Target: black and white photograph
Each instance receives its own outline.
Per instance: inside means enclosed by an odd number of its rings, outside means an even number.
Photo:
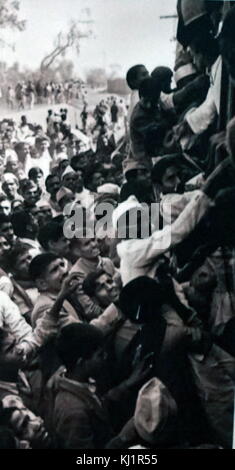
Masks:
[[[172,450],[210,450],[223,459],[224,451],[235,449],[235,63],[235,1],[208,0],[6,0],[0,0],[0,450],[36,450],[34,463],[49,449],[59,464],[61,454],[55,451],[73,450],[74,458],[64,464],[113,468],[165,465],[163,454],[170,457]]]

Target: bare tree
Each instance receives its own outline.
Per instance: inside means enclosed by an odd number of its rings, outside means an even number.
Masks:
[[[42,73],[50,67],[59,56],[65,57],[66,53],[70,48],[74,48],[79,55],[80,49],[80,42],[82,38],[87,38],[91,35],[91,31],[82,31],[79,26],[80,21],[77,22],[73,20],[68,30],[65,34],[61,31],[58,33],[54,42],[54,46],[53,50],[44,57],[41,62],[40,69]],[[92,23],[90,21],[86,23]]]

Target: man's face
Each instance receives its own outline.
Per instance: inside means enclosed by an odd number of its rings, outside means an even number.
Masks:
[[[60,181],[58,177],[56,176],[55,176],[48,181],[47,186],[47,192],[53,196],[59,191],[60,187]]]
[[[77,178],[76,185],[76,190],[77,192],[81,192],[84,186],[83,174],[82,172],[78,170],[76,173]]]
[[[7,239],[8,241],[9,239],[9,243],[13,243],[14,239],[14,233],[13,228],[11,222],[6,222],[2,224],[0,228],[1,233],[5,235]]]
[[[23,195],[25,201],[30,205],[35,205],[36,203],[40,198],[38,192],[38,187],[35,185],[33,185],[25,191]]]
[[[91,189],[94,191],[96,191],[98,187],[104,184],[104,179],[101,173],[99,172],[95,172],[92,177],[91,184]]]
[[[97,258],[100,254],[100,252],[96,238],[80,238],[77,242],[77,250],[76,247],[73,254],[75,255],[75,256],[83,258],[92,260],[97,259]]]
[[[19,166],[18,159],[13,157],[8,157],[7,162],[7,167],[8,171],[13,173],[16,172]]]
[[[107,359],[107,353],[104,348],[100,347],[93,354],[90,359],[86,359],[86,371],[88,372],[89,376],[93,378],[93,379],[97,379],[101,376],[100,375],[105,368],[105,364]]]
[[[147,70],[144,66],[143,66],[139,68],[136,79],[136,89],[139,89],[140,85],[143,80],[149,76],[149,74]]]
[[[61,256],[65,255],[68,253],[70,246],[70,241],[63,235],[57,240],[59,241],[51,241],[49,242],[49,246],[50,250]]]
[[[57,153],[67,153],[67,149],[65,144],[60,144],[59,148],[58,149]]]
[[[137,169],[136,172],[136,178],[135,178],[137,182],[139,182],[145,186],[147,186],[147,187],[151,186],[151,175],[150,171],[146,168],[147,169]]]
[[[10,216],[9,215],[11,211],[11,205],[10,201],[8,201],[7,199],[0,202],[0,213],[2,213],[6,215],[6,216]]]
[[[40,151],[43,152],[48,149],[49,145],[49,142],[47,140],[43,140],[40,145]]]
[[[25,142],[22,146],[22,147],[19,153],[21,157],[22,156],[24,158],[28,155],[29,151],[29,145],[26,143]]]
[[[54,293],[58,293],[60,291],[62,284],[63,280],[68,276],[68,269],[66,265],[64,260],[60,258],[58,258],[50,264],[46,270],[44,277],[45,287],[46,285],[47,290]]]
[[[164,194],[171,193],[176,193],[178,189],[181,182],[179,175],[179,170],[175,167],[168,167],[164,174],[162,180],[162,191]]]
[[[86,155],[81,155],[79,159],[80,160],[76,162],[74,170],[77,171],[80,169],[84,169],[87,165],[88,163],[88,159]]]
[[[0,257],[5,254],[10,250],[10,245],[8,241],[4,236],[0,235]]]
[[[47,434],[43,424],[43,420],[39,417],[35,416],[30,410],[22,406],[22,409],[18,409],[13,411],[10,422],[12,427],[14,430],[16,435],[19,439],[29,441],[39,440],[42,441],[46,438]]]
[[[25,251],[25,253],[20,254],[15,261],[14,271],[18,278],[22,280],[29,280],[29,266],[33,258],[33,256],[30,252],[30,248],[29,251]]]
[[[3,188],[8,197],[13,198],[14,198],[17,192],[18,187],[16,182],[14,180],[10,180],[5,182]]]
[[[67,188],[71,190],[72,192],[76,192],[76,189],[77,177],[76,173],[67,173],[63,178],[63,185]]]
[[[45,205],[45,206],[40,207],[37,216],[37,221],[39,226],[42,226],[49,222],[52,218],[52,213],[51,209],[49,205]]]
[[[112,277],[105,273],[98,278],[97,277],[96,283],[95,296],[102,307],[106,307],[110,305],[110,303],[114,303],[118,301],[120,293],[120,290],[118,286],[112,278]]]
[[[43,178],[43,173],[42,171],[38,169],[36,174],[35,174],[33,178],[32,178],[35,183],[40,186],[41,182],[42,184]]]
[[[19,212],[23,210],[24,208],[22,202],[23,201],[18,200],[14,200],[16,201],[12,202],[11,206],[12,208],[12,212]]]

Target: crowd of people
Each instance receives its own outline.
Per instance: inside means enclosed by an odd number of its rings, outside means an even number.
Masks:
[[[49,105],[64,103],[70,104],[84,96],[84,91],[82,87],[82,82],[78,80],[74,80],[62,82],[57,82],[53,81],[44,83],[42,80],[29,80],[27,81],[22,81],[17,83],[15,87],[13,85],[9,85],[5,93],[6,100],[8,108],[12,110],[15,109],[21,110],[26,109],[33,109],[35,104],[41,104],[45,103]]]
[[[228,449],[232,447],[235,367],[235,267],[234,252],[235,230],[233,210],[235,201],[235,116],[221,123],[221,108],[225,106],[222,76],[226,76],[232,92],[235,81],[234,57],[235,41],[235,7],[225,9],[226,2],[179,0],[176,57],[174,71],[159,63],[152,72],[140,63],[127,70],[126,81],[132,92],[122,138],[117,138],[116,129],[120,114],[126,116],[126,107],[114,97],[97,105],[94,112],[95,125],[91,132],[87,131],[87,105],[81,110],[81,128],[71,129],[66,108],[56,115],[49,109],[44,126],[30,124],[23,115],[19,124],[5,118],[0,125],[1,146],[0,171],[1,181],[0,212],[0,448],[101,449],[155,449],[168,448]],[[105,210],[111,207],[111,216],[106,218]],[[110,122],[103,118],[109,109]]]

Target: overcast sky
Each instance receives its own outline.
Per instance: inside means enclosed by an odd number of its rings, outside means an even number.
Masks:
[[[94,37],[82,40],[80,57],[71,52],[68,57],[74,60],[77,72],[84,71],[89,68],[99,66],[109,68],[110,64],[120,64],[124,75],[129,67],[137,63],[144,63],[150,70],[159,65],[165,65],[174,66],[174,57],[175,43],[171,40],[175,32],[175,19],[159,20],[160,15],[174,14],[176,10],[176,0],[33,0],[21,0],[21,17],[27,20],[27,26],[25,32],[8,35],[7,40],[12,39],[16,44],[15,54],[8,49],[2,50],[2,60],[12,63],[16,61],[34,68],[38,67],[45,53],[50,51],[55,36],[61,30],[66,30],[71,19],[79,19],[82,10],[89,8],[91,17],[94,22],[92,26]],[[87,17],[83,10],[83,18]]]

